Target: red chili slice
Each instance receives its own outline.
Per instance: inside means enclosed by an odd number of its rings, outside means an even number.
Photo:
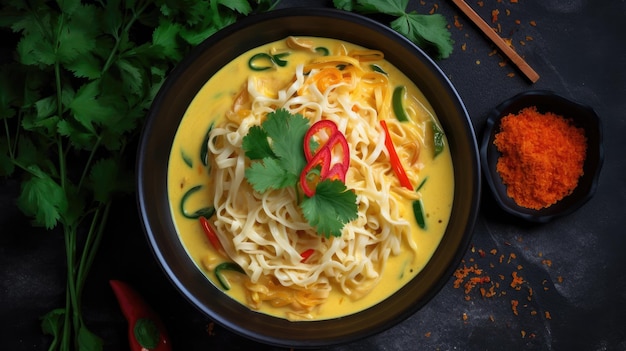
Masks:
[[[337,125],[333,122],[329,120],[320,120],[311,126],[305,135],[303,146],[307,164],[302,171],[300,177],[300,183],[305,195],[312,197],[315,193],[315,189],[310,187],[310,182],[306,180],[309,172],[316,167],[320,166],[319,182],[325,179],[338,179],[345,183],[345,178],[349,165],[350,160],[349,147],[346,138],[338,129]],[[311,150],[311,139],[325,130],[328,135],[328,139],[315,150]],[[333,157],[338,151],[340,154],[340,162],[335,161]]]
[[[311,257],[315,250],[313,249],[307,249],[301,253],[301,262],[303,263],[305,262]]]
[[[199,221],[205,234],[207,238],[215,249],[223,256],[227,256],[219,240],[215,231],[205,216],[199,216]]]
[[[392,168],[399,180],[401,185],[402,186],[412,191],[413,189],[412,185],[406,173],[398,156],[392,140],[385,120],[381,120],[380,123],[385,133],[385,145],[388,151]]]

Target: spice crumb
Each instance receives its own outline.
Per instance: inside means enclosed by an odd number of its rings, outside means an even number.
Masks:
[[[511,287],[517,290],[520,290],[521,288],[521,284],[525,283],[523,277],[517,275],[517,271],[513,271],[515,272],[512,272],[512,281],[510,284]]]
[[[551,316],[550,312],[546,311],[545,312],[545,318],[548,319],[552,319]]]
[[[213,336],[215,335],[214,330],[215,325],[214,322],[209,322],[206,329],[207,333],[209,336]]]
[[[515,315],[518,315],[518,311],[517,308],[519,303],[518,300],[511,300],[511,306],[512,310]]]
[[[427,332],[423,335],[427,338],[430,338],[431,336],[431,332]]]
[[[455,15],[454,18],[454,26],[459,29],[462,29],[463,25],[459,22],[459,16]]]
[[[498,9],[495,9],[491,11],[491,19],[492,23],[496,23],[498,21],[498,17],[499,13],[500,13]]]

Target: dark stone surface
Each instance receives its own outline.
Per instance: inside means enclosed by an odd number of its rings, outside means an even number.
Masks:
[[[626,13],[626,4],[622,1],[551,0],[520,2],[485,0],[481,8],[476,1],[469,2],[483,18],[490,19],[492,9],[498,8],[502,36],[511,38],[516,49],[542,77],[532,85],[509,63],[502,67],[503,57],[451,2],[437,2],[438,12],[448,18],[456,45],[451,58],[437,62],[457,89],[466,106],[479,136],[488,111],[500,102],[518,93],[531,89],[547,89],[594,107],[604,123],[605,160],[596,196],[574,214],[540,225],[521,222],[498,210],[485,185],[480,215],[474,233],[473,242],[462,263],[484,269],[499,286],[494,297],[484,298],[476,288],[466,295],[462,287],[454,288],[454,277],[429,304],[402,323],[377,335],[346,345],[338,345],[336,350],[626,350],[626,269],[625,209],[626,201],[626,98],[626,49],[622,26]],[[122,279],[134,285],[159,312],[167,325],[176,350],[281,350],[275,347],[258,344],[229,332],[196,311],[171,284],[153,258],[141,228],[134,198],[128,197],[116,202],[111,221],[84,292],[84,317],[91,330],[105,339],[105,350],[127,350],[126,323],[108,286],[108,279]],[[50,340],[40,332],[39,317],[53,308],[62,306],[65,296],[65,262],[63,237],[60,233],[31,227],[14,204],[20,186],[15,179],[1,179],[0,184],[0,341],[2,350],[47,350]],[[433,1],[410,1],[409,7],[423,14],[433,9]],[[281,6],[331,6],[326,1],[284,1]],[[508,286],[514,270],[527,281],[519,291]],[[517,316],[513,312],[511,300],[519,301]],[[462,29],[452,25],[457,17]]]

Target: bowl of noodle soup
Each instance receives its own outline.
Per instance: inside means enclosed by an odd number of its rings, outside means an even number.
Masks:
[[[149,244],[168,278],[190,302],[211,319],[234,332],[260,342],[287,347],[320,347],[352,341],[383,331],[409,317],[427,303],[448,280],[466,250],[476,220],[481,185],[476,138],[467,113],[455,89],[431,59],[412,43],[379,23],[351,13],[322,9],[295,9],[249,17],[217,33],[201,44],[173,71],[155,99],[143,131],[137,161],[138,204]]]

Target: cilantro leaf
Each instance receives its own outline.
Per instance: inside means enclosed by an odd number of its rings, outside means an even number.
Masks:
[[[22,190],[17,202],[18,206],[26,215],[33,216],[36,224],[44,226],[48,229],[54,228],[68,207],[68,202],[64,192],[60,185],[53,180],[49,175],[43,172],[37,166],[32,166],[28,168],[33,176],[22,183]]]
[[[286,171],[294,175],[298,176],[306,164],[306,160],[303,150],[303,145],[304,137],[309,127],[309,121],[300,114],[291,115],[286,109],[280,109],[275,112],[268,114],[267,119],[261,124],[264,130],[272,141],[272,149],[281,162],[281,164]]]
[[[445,17],[440,14],[424,15],[413,12],[404,15],[391,22],[391,28],[408,38],[422,48],[428,51],[435,51],[437,59],[441,59],[449,57],[453,50],[453,41],[451,38],[451,34],[447,28],[447,23]]]
[[[177,37],[181,29],[180,25],[164,19],[154,31],[152,35],[152,39],[153,45],[158,46],[162,49],[162,54],[173,59],[178,60],[182,59],[181,51],[177,42]]]
[[[280,164],[279,160],[270,157],[266,157],[260,162],[254,162],[250,167],[245,170],[245,175],[248,181],[253,187],[256,192],[263,193],[270,189],[280,189],[294,184],[297,182],[297,178],[293,175],[288,173]]]
[[[266,119],[260,126],[252,126],[242,141],[242,147],[245,151],[247,157],[254,161],[261,160],[261,162],[254,162],[246,171],[246,178],[256,191],[263,192],[269,189],[279,189],[297,184],[301,172],[306,164],[306,160],[303,150],[303,144],[304,136],[309,127],[309,121],[300,114],[291,115],[286,109],[281,109],[267,114]]]
[[[95,48],[96,38],[99,32],[95,29],[99,28],[93,25],[93,19],[99,17],[100,15],[95,6],[87,5],[80,5],[80,15],[73,16],[65,23],[61,21],[56,25],[63,26],[62,30],[58,30],[58,36],[56,39],[56,55],[56,60],[63,63],[77,60],[82,56],[90,52]],[[78,11],[78,5],[75,0],[72,6],[72,11]],[[70,3],[68,0],[64,3]]]
[[[328,238],[332,235],[336,237],[341,236],[341,232],[345,224],[357,218],[357,213],[356,194],[346,188],[345,184],[339,180],[334,180],[326,179],[317,185],[315,195],[302,201],[301,208],[305,217],[312,226],[316,228],[318,233],[323,235]]]
[[[65,309],[58,308],[50,311],[41,317],[41,327],[44,334],[53,336],[54,340],[60,339],[62,336],[62,328],[64,321],[64,317],[66,312]]]
[[[333,4],[336,9],[348,11],[353,11],[354,9],[354,0],[333,0]]]
[[[230,9],[239,13],[245,15],[249,14],[252,10],[251,6],[247,0],[219,0],[218,2],[219,4],[229,8]]]
[[[356,9],[364,13],[374,13],[378,12],[390,15],[399,17],[404,15],[409,0],[396,0],[376,1],[358,0],[357,3]]]
[[[252,126],[249,130],[247,135],[243,138],[242,143],[242,147],[245,152],[245,155],[252,160],[259,160],[268,157],[273,158],[277,158],[269,144],[268,135],[262,127],[258,126]]]

